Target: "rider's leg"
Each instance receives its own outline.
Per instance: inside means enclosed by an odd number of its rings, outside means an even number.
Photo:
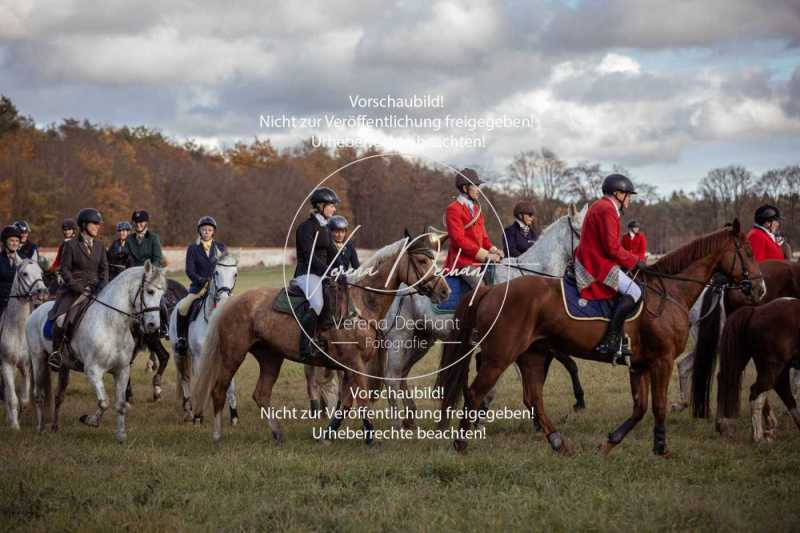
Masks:
[[[204,290],[194,294],[190,293],[177,304],[176,323],[177,337],[175,345],[176,349],[182,356],[186,355],[188,347],[187,339],[189,324],[189,313],[192,303],[203,296]]]
[[[316,350],[312,344],[312,338],[316,342],[320,318],[324,305],[324,300],[322,283],[322,279],[318,276],[310,274],[295,278],[294,282],[302,291],[306,295],[307,303],[301,310],[300,322],[301,327],[299,349],[300,355],[304,357],[319,356],[325,357]]]
[[[621,353],[622,357],[630,357],[631,353],[629,347],[622,342],[622,334],[625,320],[635,308],[641,297],[641,290],[637,284],[623,272],[620,271],[618,288],[622,296],[616,304],[610,318],[606,332],[603,338],[596,348],[596,351],[603,354],[614,354]]]

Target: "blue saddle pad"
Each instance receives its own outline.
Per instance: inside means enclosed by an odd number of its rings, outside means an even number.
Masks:
[[[578,320],[603,320],[608,321],[612,313],[617,298],[608,299],[588,300],[581,298],[575,280],[569,276],[565,276],[562,280],[562,292],[565,309],[570,318]],[[635,312],[626,319],[626,321],[635,320],[640,315],[642,308],[642,301],[641,299]]]
[[[43,335],[47,340],[52,340],[54,324],[55,320],[46,320],[43,326]]]
[[[471,286],[457,276],[446,276],[445,279],[450,289],[450,295],[447,300],[439,304],[434,304],[433,307],[434,312],[442,314],[449,314],[454,312],[462,296],[471,290]]]

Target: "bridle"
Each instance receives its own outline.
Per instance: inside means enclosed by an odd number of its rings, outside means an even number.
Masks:
[[[218,305],[223,295],[231,296],[236,284],[236,280],[235,279],[233,285],[229,287],[225,286],[221,286],[217,287],[215,282],[215,289],[213,297],[213,303],[215,308]],[[214,274],[216,281],[216,267],[238,268],[238,264],[227,264],[216,262]],[[208,322],[208,315],[206,310],[205,301],[203,304],[203,317],[206,322]],[[207,292],[203,300],[207,299],[210,293]]]
[[[45,291],[47,291],[47,287],[42,277],[33,280],[30,284],[26,284],[24,279],[21,275],[23,266],[25,266],[24,261],[17,269],[16,275],[18,286],[18,293],[10,295],[10,298],[32,301],[36,287],[41,284]]]
[[[144,326],[144,315],[148,313],[161,310],[161,306],[154,306],[146,307],[144,300],[144,293],[146,285],[157,290],[165,291],[165,287],[161,287],[152,283],[147,283],[145,271],[143,272],[142,277],[136,292],[130,303],[135,312],[130,313],[102,301],[93,294],[87,294],[88,298],[101,305],[117,312],[129,318],[137,321],[140,326]],[[137,302],[139,305],[139,309],[137,312]]]

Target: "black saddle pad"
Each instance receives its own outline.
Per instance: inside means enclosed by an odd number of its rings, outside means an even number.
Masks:
[[[587,300],[581,297],[574,276],[565,275],[561,282],[563,299],[566,313],[571,318],[577,320],[599,320],[608,321],[612,313],[618,297],[610,299]],[[637,319],[641,313],[643,300],[641,299],[636,309],[625,321],[631,321]]]
[[[302,319],[305,313],[310,312],[310,308],[303,293],[299,289],[290,286],[290,290],[288,294],[285,288],[281,288],[273,302],[272,309],[277,312],[290,315],[295,314],[297,317]]]

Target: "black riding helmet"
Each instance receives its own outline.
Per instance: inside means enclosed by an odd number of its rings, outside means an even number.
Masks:
[[[631,180],[627,177],[621,174],[616,173],[608,176],[604,179],[602,186],[602,193],[605,195],[610,195],[616,192],[621,192],[629,194],[637,194],[634,186]]]
[[[631,229],[636,228],[640,228],[640,224],[637,221],[633,220],[630,223],[629,221],[628,228]]]
[[[134,223],[143,222],[149,222],[149,213],[145,210],[137,210],[132,213],[131,219]]]
[[[533,216],[535,215],[535,211],[533,203],[529,201],[523,201],[516,204],[514,208],[513,213],[514,217],[521,220],[522,215],[527,214]]]
[[[75,220],[70,218],[68,218],[63,220],[62,225],[62,231],[64,231],[70,229],[75,231],[78,229]]]
[[[102,216],[98,210],[93,208],[83,208],[78,214],[77,219],[77,223],[80,228],[84,228],[86,224],[90,223],[103,224]]]
[[[462,187],[472,185],[480,186],[483,183],[480,179],[477,173],[474,169],[469,168],[465,168],[456,173],[455,180],[455,185],[458,190],[462,192]]]
[[[310,198],[310,203],[313,207],[320,203],[329,204],[337,204],[341,202],[335,191],[327,187],[321,187],[316,189],[315,189]]]
[[[755,223],[759,225],[763,225],[770,222],[774,220],[780,220],[781,216],[778,208],[770,204],[766,204],[759,207],[755,212],[754,219]]]
[[[343,216],[339,215],[335,215],[327,222],[327,226],[330,231],[339,230],[347,230],[349,226],[347,219]]]
[[[25,233],[29,233],[31,232],[30,225],[24,220],[19,220],[13,223],[13,225],[18,228],[20,232]]]
[[[213,217],[209,216],[203,216],[198,220],[196,228],[199,233],[201,227],[207,225],[212,226],[216,231],[217,225],[216,221]]]
[[[0,241],[4,246],[8,238],[14,237],[21,238],[21,233],[19,229],[16,225],[9,225],[4,228],[0,234]]]

